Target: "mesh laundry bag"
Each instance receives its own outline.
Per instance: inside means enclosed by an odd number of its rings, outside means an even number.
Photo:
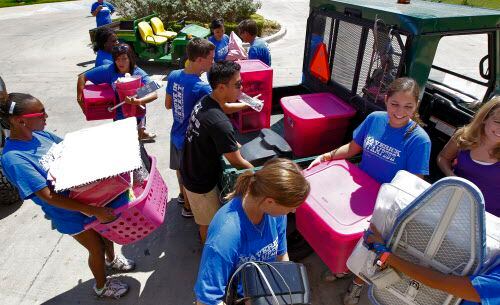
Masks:
[[[430,267],[447,274],[470,275],[478,273],[485,258],[485,223],[484,200],[482,194],[476,186],[465,179],[454,177],[448,177],[438,181],[420,195],[407,207],[398,216],[388,244],[393,253],[407,260],[417,264]],[[387,305],[416,304],[420,305],[447,304],[458,304],[460,299],[441,291],[430,288],[402,274],[395,278],[391,272],[386,272],[389,285],[370,285],[369,296],[373,304]],[[385,275],[380,272],[377,276],[379,283],[383,283]]]

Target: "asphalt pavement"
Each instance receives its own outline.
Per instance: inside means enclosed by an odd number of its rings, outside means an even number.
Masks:
[[[193,304],[194,296],[192,290],[197,273],[201,251],[194,222],[180,217],[180,207],[175,200],[178,190],[174,172],[168,169],[169,151],[169,133],[172,122],[172,114],[163,107],[164,90],[159,90],[159,99],[148,106],[147,124],[149,129],[158,135],[156,143],[146,144],[148,152],[157,157],[159,169],[169,188],[169,201],[167,215],[163,226],[141,242],[120,247],[123,254],[136,260],[137,270],[120,277],[132,287],[128,295],[117,301],[97,299],[92,292],[93,279],[86,262],[87,252],[69,236],[59,234],[44,217],[40,208],[28,200],[21,205],[0,208],[0,303],[4,305],[17,304],[163,304],[174,305]],[[76,103],[76,85],[77,75],[93,67],[95,55],[89,46],[88,29],[95,27],[95,19],[89,14],[91,2],[87,0],[6,8],[0,9],[0,74],[6,83],[9,92],[27,92],[40,99],[44,104],[49,116],[47,130],[60,135],[83,128],[98,125],[103,122],[87,122]],[[277,20],[288,29],[285,37],[271,44],[275,86],[300,83],[306,19],[308,14],[308,0],[283,1],[275,0],[265,0],[260,13],[270,19]],[[327,267],[313,254],[304,261],[309,271],[313,292],[314,304],[339,304],[339,295],[349,283],[345,280],[334,285],[319,283],[320,273]],[[163,65],[141,63],[142,67],[156,80],[165,82],[170,69]]]

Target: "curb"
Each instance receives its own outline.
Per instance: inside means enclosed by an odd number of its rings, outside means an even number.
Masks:
[[[281,39],[282,38],[286,35],[287,31],[286,27],[282,26],[280,30],[276,33],[272,35],[262,38],[267,43],[271,43]],[[249,43],[243,43],[243,47],[246,49],[248,49],[250,45]]]

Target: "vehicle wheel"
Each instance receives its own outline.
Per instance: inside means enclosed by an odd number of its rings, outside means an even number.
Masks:
[[[4,175],[2,168],[0,166],[0,204],[4,205],[8,205],[20,202],[20,200],[19,195],[17,190],[7,179]]]

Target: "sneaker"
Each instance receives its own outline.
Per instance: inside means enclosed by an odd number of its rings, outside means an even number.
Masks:
[[[95,283],[93,288],[95,292],[98,297],[102,297],[119,299],[120,297],[124,295],[128,292],[129,288],[127,284],[116,279],[112,279],[114,280],[107,280],[104,287],[100,289],[96,289]]]
[[[184,197],[182,193],[178,193],[180,194],[177,196],[177,203],[182,205],[183,203],[184,205],[185,201]]]
[[[134,269],[135,267],[135,262],[132,260],[128,259],[121,255],[115,255],[115,259],[111,262],[105,261],[106,267],[119,271],[130,271]]]
[[[194,216],[191,210],[190,209],[186,209],[184,206],[181,211],[181,216],[185,218],[193,218]]]
[[[353,280],[350,285],[347,292],[346,293],[343,297],[343,304],[346,305],[355,305],[359,303],[360,297],[362,290],[363,286],[362,284],[360,285],[356,283]]]

